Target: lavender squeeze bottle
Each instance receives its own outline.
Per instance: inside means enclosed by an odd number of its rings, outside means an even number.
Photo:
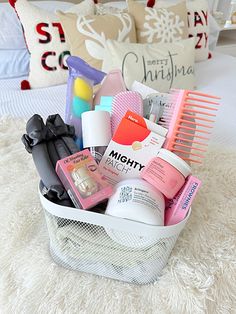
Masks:
[[[82,114],[82,129],[83,147],[88,148],[98,164],[101,160],[104,153],[111,139],[111,132],[110,113],[106,111],[89,111]]]

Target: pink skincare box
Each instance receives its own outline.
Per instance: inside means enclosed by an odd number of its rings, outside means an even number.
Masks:
[[[124,117],[121,121],[100,162],[99,168],[109,182],[114,185],[122,180],[132,178],[139,178],[141,171],[152,157],[157,156],[157,155],[165,140],[165,137],[150,130],[146,127],[141,125],[137,122],[132,121],[132,119]]]
[[[151,131],[160,135],[166,137],[167,133],[168,133],[168,129],[165,128],[151,121],[146,119],[135,113],[130,111],[127,111],[125,118],[141,126],[146,128]]]
[[[185,161],[175,154],[165,149],[160,149],[157,157],[152,158],[146,166],[141,172],[141,177],[151,184],[161,192],[165,195],[166,198],[171,199],[176,195],[184,184],[186,179],[191,173],[191,169],[189,165]]]
[[[168,199],[166,203],[165,218],[165,225],[167,226],[176,224],[183,220],[186,216],[195,197],[197,193],[197,192],[201,185],[201,181],[197,178],[193,176],[189,176],[185,182],[184,186],[182,188],[179,192],[173,199],[169,200]]]
[[[74,154],[58,161],[56,165],[56,172],[74,204],[78,208],[88,209],[93,207],[97,204],[109,198],[113,194],[113,189],[98,170],[98,166],[96,162],[88,149],[82,151]]]

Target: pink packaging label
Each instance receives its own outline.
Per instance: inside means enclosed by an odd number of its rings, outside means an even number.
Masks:
[[[133,112],[129,111],[126,112],[125,118],[141,126],[146,128],[151,131],[165,137],[167,135],[168,131],[169,130],[155,123],[148,120]]]
[[[158,157],[152,159],[142,171],[141,173],[141,177],[151,184],[161,192],[169,199],[172,199],[180,189],[183,185],[185,183],[185,179],[183,175],[175,168],[170,164],[164,160]]]
[[[189,176],[186,180],[185,184],[184,185],[177,195],[172,199],[167,201],[166,205],[165,216],[165,225],[173,225],[178,223],[183,220],[186,216],[193,201],[197,193],[197,192],[201,185],[201,181],[197,178],[193,176]]]
[[[76,207],[85,209],[90,208],[108,198],[112,195],[112,188],[102,175],[98,170],[98,166],[88,149],[82,151],[74,154],[58,161],[56,167],[56,171],[60,179]]]
[[[112,185],[117,183],[122,180],[130,178],[136,178],[140,177],[140,172],[151,158],[157,155],[165,140],[165,137],[155,133],[140,125],[129,120],[130,119],[123,118],[114,135],[105,152],[99,165],[99,168],[107,179]]]

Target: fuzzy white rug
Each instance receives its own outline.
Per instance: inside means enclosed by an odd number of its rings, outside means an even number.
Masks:
[[[236,303],[236,151],[230,151],[226,152],[211,148],[203,166],[195,167],[195,173],[202,179],[204,183],[194,203],[191,217],[184,231],[181,235],[160,280],[156,283],[148,286],[136,286],[91,275],[68,270],[58,266],[52,261],[48,251],[48,240],[43,211],[40,205],[37,189],[38,177],[31,157],[25,150],[20,140],[21,136],[25,131],[25,121],[6,118],[0,121],[0,273],[0,313],[4,314],[63,313],[97,313],[128,314],[137,313],[144,314],[156,313],[160,314],[165,313],[211,313],[235,313]]]

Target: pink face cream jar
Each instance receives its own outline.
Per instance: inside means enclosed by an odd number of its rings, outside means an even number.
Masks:
[[[141,172],[141,177],[152,185],[165,195],[168,199],[172,199],[177,193],[185,183],[185,179],[191,174],[191,169],[189,165],[183,160],[178,156],[171,152],[165,149],[160,149],[158,156],[153,158],[146,166]]]

